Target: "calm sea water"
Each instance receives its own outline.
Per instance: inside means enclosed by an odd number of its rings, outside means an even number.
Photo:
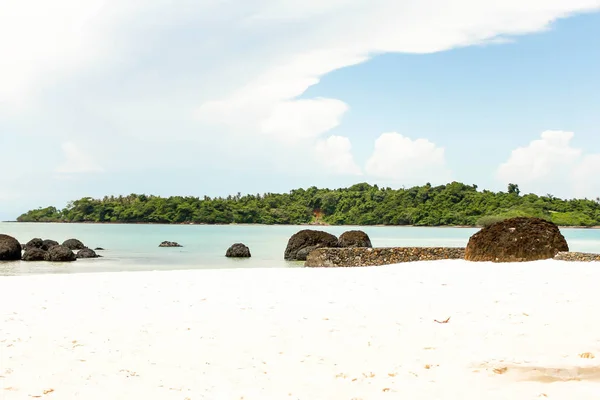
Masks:
[[[41,262],[0,262],[0,275],[17,275],[47,273],[66,273],[182,269],[230,268],[264,268],[301,267],[302,263],[283,261],[283,254],[289,237],[307,226],[275,226],[241,225],[214,226],[206,225],[141,225],[103,224],[56,224],[0,223],[0,232],[13,236],[23,244],[36,236],[61,242],[69,238],[79,238],[90,248],[101,247],[107,250],[99,252],[104,258],[57,264]],[[307,227],[326,231],[338,235],[349,229],[362,229],[369,235],[374,247],[409,246],[466,246],[469,237],[478,229],[464,228],[395,227],[337,227]],[[562,233],[566,237],[572,251],[600,252],[600,229],[563,229]],[[235,242],[242,242],[250,247],[252,259],[228,259],[224,255],[228,247]],[[158,248],[163,240],[176,241],[185,247],[179,248]]]

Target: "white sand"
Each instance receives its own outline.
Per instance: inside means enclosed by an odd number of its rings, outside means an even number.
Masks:
[[[600,399],[600,265],[551,261],[505,265],[444,261],[371,268],[338,269],[220,270],[0,277],[0,399],[134,399],[304,399],[308,400],[361,399],[578,399]],[[592,353],[596,358],[581,358],[581,353]],[[451,317],[447,324],[433,322]]]

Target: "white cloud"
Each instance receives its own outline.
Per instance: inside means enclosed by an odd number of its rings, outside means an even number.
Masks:
[[[375,142],[374,152],[367,162],[366,171],[369,175],[387,181],[405,184],[415,184],[427,182],[447,182],[450,178],[451,174],[446,165],[444,149],[426,139],[419,139],[413,140],[398,133],[392,132],[382,134]]]
[[[579,198],[586,197],[593,199],[600,197],[600,180],[598,176],[600,169],[600,154],[594,154],[590,155],[586,155],[573,169],[572,174],[573,190],[574,196]]]
[[[218,163],[233,173],[257,162],[263,170],[293,170],[298,162],[314,154],[316,144],[330,130],[338,126],[349,107],[339,98],[309,98],[306,91],[328,73],[369,60],[374,55],[392,52],[427,53],[476,44],[496,42],[504,37],[546,29],[553,20],[600,7],[600,0],[453,0],[251,0],[234,2],[218,0],[52,0],[0,0],[0,122],[3,135],[17,137],[5,151],[13,152],[26,147],[35,168],[15,171],[17,186],[25,187],[38,170],[52,171],[57,163],[56,154],[46,151],[47,142],[95,143],[106,148],[97,155],[99,164],[121,171],[127,168],[173,170],[175,165],[202,172]],[[98,170],[98,164],[75,155],[58,168],[63,171]],[[302,172],[307,175],[319,172],[315,163]]]
[[[331,136],[326,139],[317,141],[315,149],[318,161],[335,174],[346,175],[361,175],[362,173],[360,168],[354,160],[352,153],[352,148],[350,140],[346,137],[338,136]]]
[[[62,144],[63,153],[66,159],[55,171],[62,174],[76,174],[85,173],[102,172],[103,168],[98,165],[91,157],[91,156],[74,143],[70,142],[66,142]]]
[[[513,150],[508,160],[499,166],[497,173],[497,177],[503,184],[516,183],[520,185],[522,190],[542,194],[548,193],[564,197],[585,197],[594,198],[600,195],[600,182],[595,178],[596,172],[600,166],[600,154],[584,155],[583,150],[572,147],[571,142],[574,136],[573,132],[553,130],[543,131],[540,139],[533,140],[526,146]]]

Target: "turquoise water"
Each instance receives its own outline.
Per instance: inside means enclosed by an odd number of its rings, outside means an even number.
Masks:
[[[471,228],[389,227],[326,227],[235,225],[218,226],[204,225],[136,225],[110,224],[52,224],[0,223],[0,232],[13,236],[23,244],[35,237],[63,241],[69,238],[78,238],[91,248],[101,247],[107,250],[99,252],[104,258],[57,264],[39,262],[0,262],[0,275],[18,275],[44,273],[65,273],[152,270],[221,268],[261,268],[300,267],[302,263],[283,261],[283,255],[289,236],[302,229],[319,229],[338,235],[347,230],[354,229],[364,230],[370,237],[374,247],[409,246],[466,246],[469,237],[478,230]],[[562,229],[572,251],[600,252],[600,230],[596,229]],[[252,259],[228,259],[224,255],[228,247],[235,242],[242,242],[250,247]],[[179,248],[158,248],[163,240],[176,241],[185,247]]]

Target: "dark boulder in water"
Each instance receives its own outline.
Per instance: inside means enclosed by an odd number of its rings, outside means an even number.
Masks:
[[[160,247],[184,247],[182,246],[176,242],[167,241],[163,241],[159,246]]]
[[[84,248],[86,249],[79,250],[76,255],[76,258],[97,258],[99,257],[94,250],[88,248]]]
[[[47,251],[45,259],[46,261],[57,262],[70,262],[76,260],[76,256],[71,249],[65,246],[61,245],[56,245],[58,246],[54,246]]]
[[[242,243],[234,243],[226,252],[226,257],[235,258],[247,258],[251,257],[250,249],[245,245]]]
[[[343,233],[339,238],[338,242],[338,246],[342,248],[355,247],[364,247],[371,248],[372,244],[369,237],[365,232],[358,230],[351,230]]]
[[[338,237],[323,231],[311,230],[306,229],[298,232],[290,238],[284,253],[284,258],[287,260],[296,260],[305,261],[309,253],[313,250],[324,247],[333,248],[338,247]]]
[[[46,251],[55,246],[59,245],[60,244],[56,241],[50,239],[46,239],[44,240],[41,248]]]
[[[23,250],[27,251],[27,250],[35,248],[40,249],[43,247],[43,240],[40,238],[33,238],[23,246]]]
[[[61,244],[65,247],[69,248],[71,250],[80,250],[86,248],[86,247],[80,240],[76,239],[69,239],[65,241]]]
[[[105,249],[101,247],[98,247],[93,250],[97,251],[101,251],[105,250]]]
[[[498,222],[482,229],[470,238],[465,251],[465,259],[471,261],[516,262],[532,261],[553,258],[560,252],[569,251],[568,244],[556,224],[538,218],[518,217]]]
[[[47,251],[44,250],[40,248],[32,247],[26,250],[23,255],[22,258],[23,261],[44,261],[46,258]]]
[[[4,234],[0,234],[0,261],[7,261],[20,260],[21,258],[22,247],[18,240],[13,237]]]

